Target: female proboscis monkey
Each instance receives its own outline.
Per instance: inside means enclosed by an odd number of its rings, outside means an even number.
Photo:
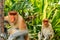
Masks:
[[[38,33],[38,36],[39,40],[52,40],[52,39],[54,36],[54,32],[51,24],[48,19],[44,19],[42,22],[42,25],[41,32]]]

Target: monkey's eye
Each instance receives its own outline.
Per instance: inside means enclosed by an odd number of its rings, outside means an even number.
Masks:
[[[18,13],[9,13],[9,15],[16,15]]]

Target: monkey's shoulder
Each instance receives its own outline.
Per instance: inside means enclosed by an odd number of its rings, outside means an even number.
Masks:
[[[4,20],[8,21],[8,16],[6,16],[5,15]]]

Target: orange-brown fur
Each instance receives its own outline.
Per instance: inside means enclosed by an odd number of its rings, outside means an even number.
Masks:
[[[20,30],[27,30],[27,26],[24,19],[23,20],[22,16],[18,14],[18,11],[16,16],[18,16],[17,19],[16,23],[15,24],[10,22],[9,17],[9,13],[8,11],[8,16],[4,17],[4,20],[7,20],[10,24],[12,29],[12,26],[14,28],[18,28]],[[16,31],[14,30],[12,30],[8,33],[12,34]],[[25,37],[25,40],[28,40],[28,33]],[[11,11],[9,12],[13,12],[13,13],[17,11]]]

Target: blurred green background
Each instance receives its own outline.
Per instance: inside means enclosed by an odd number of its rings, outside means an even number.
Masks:
[[[18,11],[21,16],[22,14],[22,16],[25,20],[29,31],[29,35],[31,39],[36,40],[39,38],[37,36],[39,35],[37,35],[40,30],[41,30],[42,20],[43,19],[47,17],[51,23],[54,30],[55,36],[54,34],[54,39],[52,40],[60,40],[60,0],[5,0],[4,7],[4,13],[5,11],[4,15],[6,16],[9,11],[14,10]],[[8,27],[9,27],[9,26],[8,25]]]

